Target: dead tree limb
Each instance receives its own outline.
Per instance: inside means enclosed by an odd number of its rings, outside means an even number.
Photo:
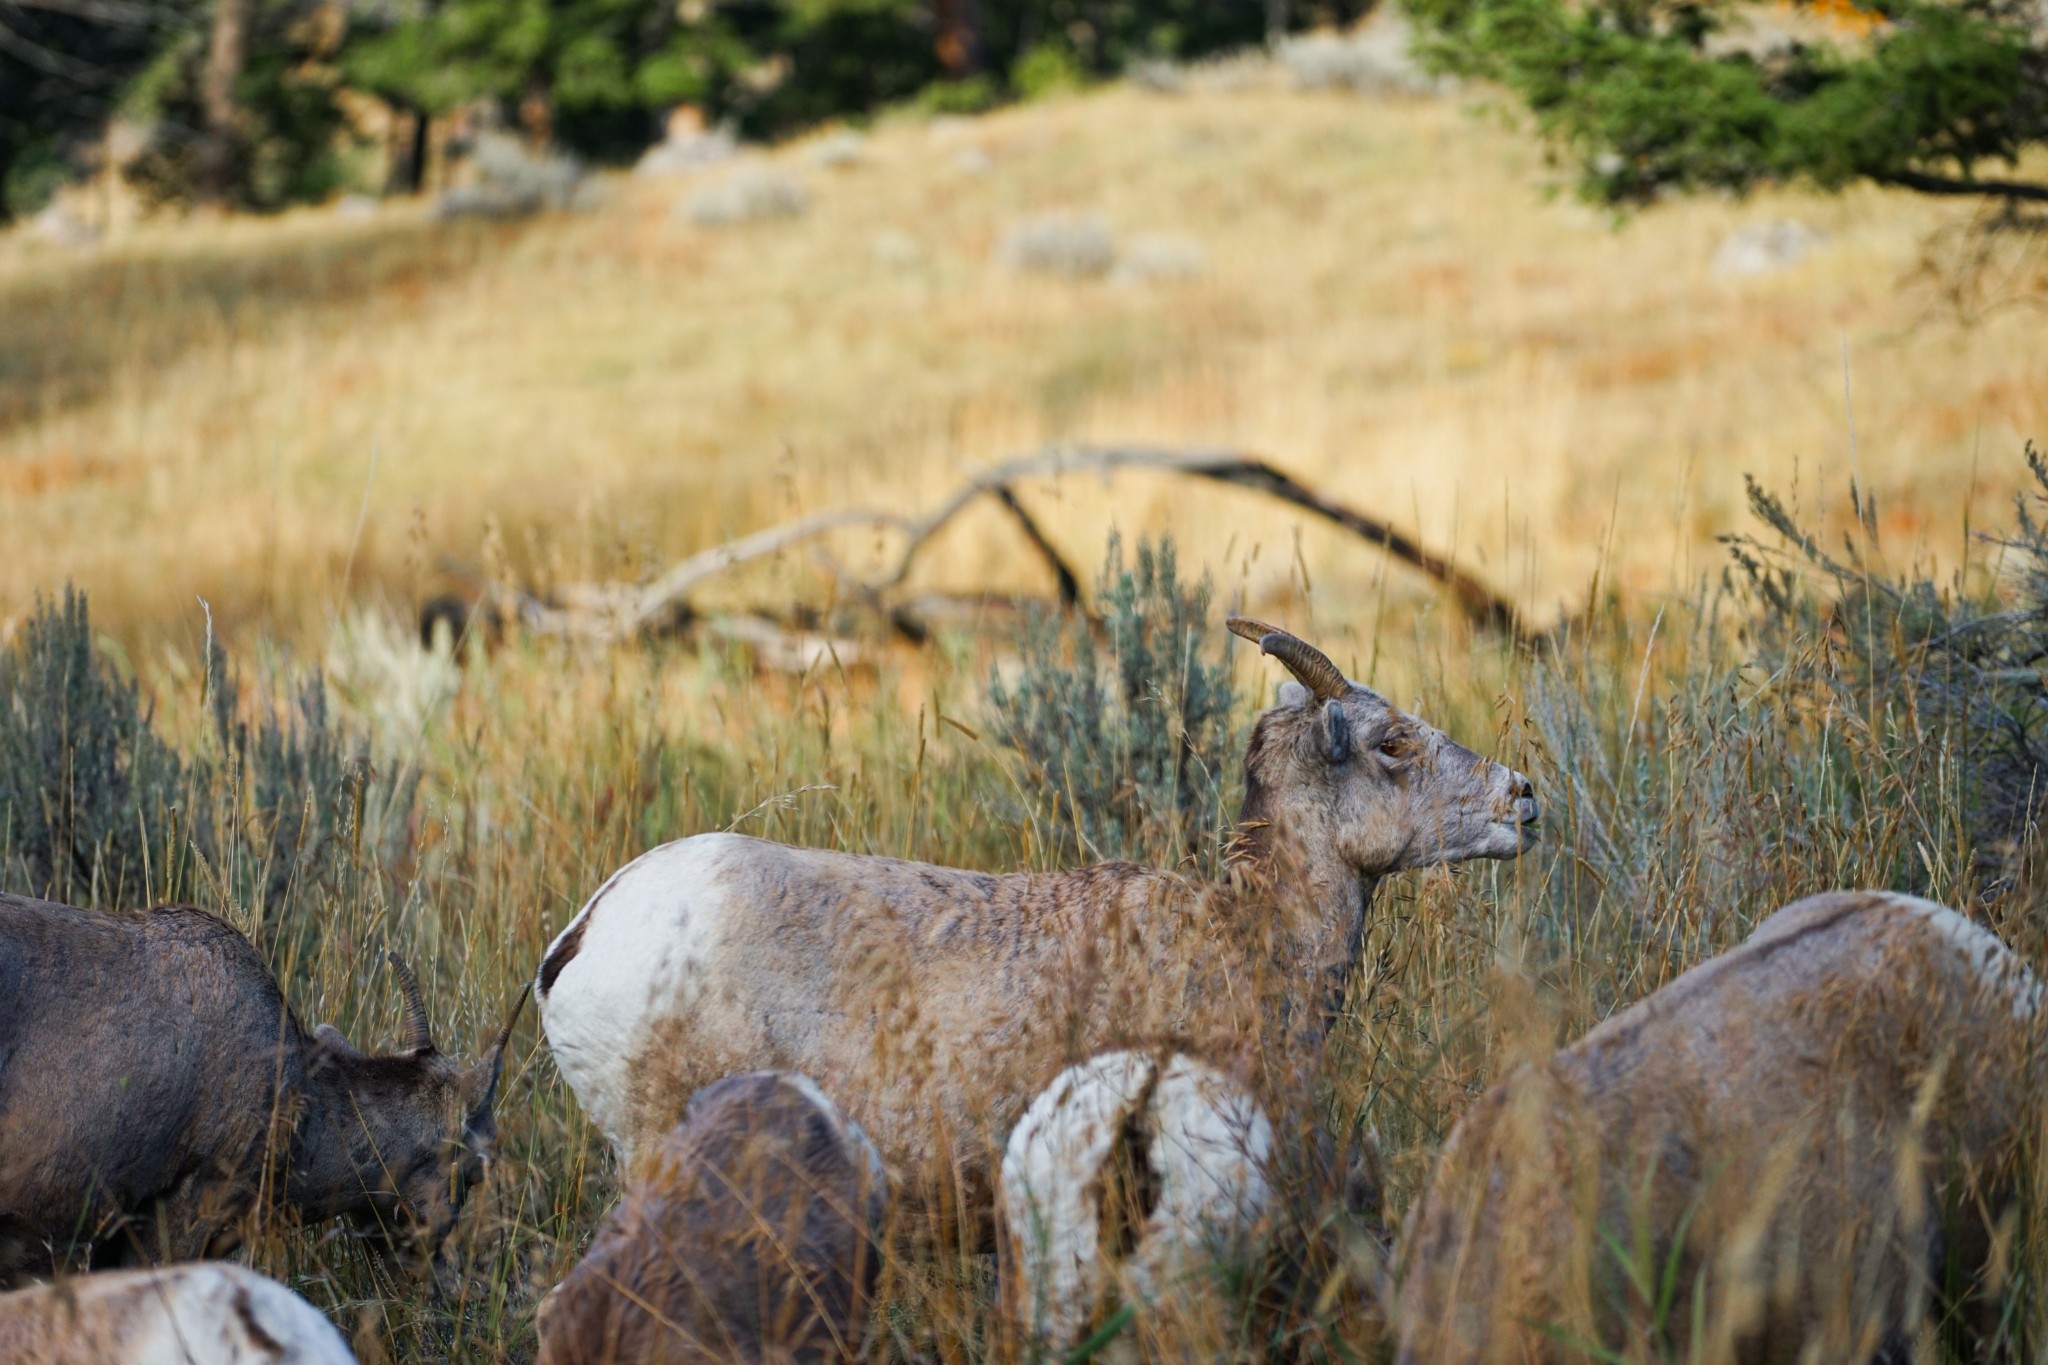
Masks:
[[[877,587],[887,589],[901,585],[928,542],[978,496],[1024,479],[1087,472],[1108,474],[1123,470],[1158,470],[1253,489],[1309,511],[1348,530],[1446,586],[1471,621],[1527,639],[1514,606],[1457,565],[1387,523],[1321,496],[1267,461],[1235,451],[1176,451],[1156,448],[1074,446],[1006,461],[979,474],[925,519],[905,526],[910,538],[895,573]]]
[[[1059,602],[1062,607],[1074,607],[1081,601],[1078,577],[1018,500],[1014,491],[1006,484],[997,484],[991,490],[999,502],[1013,517],[1026,537],[1054,571]]]
[[[837,531],[865,526],[899,533],[905,542],[893,569],[877,582],[860,581],[817,546],[813,554],[832,576],[912,639],[922,640],[927,632],[920,616],[888,600],[906,583],[919,556],[944,528],[983,495],[995,497],[1053,572],[1062,605],[1080,604],[1079,577],[1019,500],[1013,485],[1022,480],[1082,473],[1110,474],[1130,470],[1179,474],[1260,492],[1334,523],[1441,583],[1472,622],[1528,640],[1515,607],[1466,571],[1390,524],[1324,497],[1265,460],[1234,451],[1177,451],[1157,448],[1071,446],[1008,460],[980,472],[923,518],[873,510],[847,509],[817,513],[749,534],[690,556],[647,585],[567,585],[546,601],[507,592],[524,624],[545,633],[598,641],[615,640],[674,622],[688,612],[687,595],[706,580]]]

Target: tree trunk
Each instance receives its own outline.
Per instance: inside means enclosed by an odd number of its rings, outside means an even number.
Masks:
[[[956,81],[980,73],[983,57],[978,0],[937,0],[938,35],[935,46],[936,54],[947,77]]]
[[[545,153],[552,145],[552,129],[553,117],[551,85],[546,75],[536,70],[529,78],[518,109],[519,120],[530,147],[537,153]]]
[[[199,150],[197,195],[201,203],[223,205],[228,201],[234,188],[242,128],[241,112],[235,98],[235,88],[241,77],[245,63],[251,0],[215,0],[208,55],[202,77],[201,94],[203,129]]]
[[[417,195],[423,190],[430,143],[431,115],[421,109],[402,112],[404,123],[400,139],[395,140],[386,189],[387,194]]]

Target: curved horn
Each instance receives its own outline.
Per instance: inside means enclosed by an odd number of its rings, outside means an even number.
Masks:
[[[397,975],[406,1006],[410,1050],[423,1052],[434,1050],[429,1019],[417,978],[406,962],[395,952],[387,952],[387,959]]]
[[[494,1101],[496,1087],[501,1076],[504,1052],[511,1034],[531,991],[531,981],[523,986],[512,1011],[496,1039],[478,1065],[486,1074],[487,1078],[481,1093],[472,1107],[472,1117],[488,1112]]]
[[[1250,618],[1231,616],[1226,619],[1226,625],[1235,634],[1258,643],[1262,652],[1277,659],[1320,701],[1329,701],[1343,696],[1350,691],[1351,685],[1334,663],[1322,652],[1285,630]]]

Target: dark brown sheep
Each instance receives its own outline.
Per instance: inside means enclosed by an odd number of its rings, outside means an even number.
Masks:
[[[357,1051],[330,1025],[305,1032],[252,944],[223,920],[187,906],[116,915],[0,894],[0,1286],[70,1263],[162,1262],[225,1254],[240,1240],[242,1223],[265,1193],[309,1221],[345,1215],[422,1258],[439,1249],[496,1141],[493,1101],[510,1023],[481,1061],[466,1067],[435,1049],[416,981],[394,957],[407,1002],[411,1038],[405,1052],[373,1057]]]
[[[644,1162],[582,1260],[547,1299],[540,1316],[540,1365],[697,1365],[701,1362],[811,1362],[852,1360],[860,1347],[879,1265],[879,1237],[888,1194],[879,1158],[864,1134],[806,1079],[781,1073],[755,1072],[714,1082],[691,1097],[682,1121]]]

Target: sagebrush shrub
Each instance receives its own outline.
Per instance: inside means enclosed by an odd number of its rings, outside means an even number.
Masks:
[[[2048,505],[2048,464],[2029,443],[2027,457],[2036,487],[2017,497],[2012,528],[1982,540],[2005,553],[2001,571],[1977,585],[1961,578],[1943,585],[1916,571],[1890,572],[1882,564],[1874,506],[1858,494],[1860,534],[1836,558],[1773,495],[1751,485],[1751,508],[1778,539],[1730,538],[1741,585],[1759,608],[1754,629],[1759,661],[1789,700],[1825,707],[1851,724],[1835,732],[1832,744],[1867,743],[1887,752],[1898,792],[1913,788],[1910,771],[1942,761],[1954,764],[1958,821],[1973,852],[1982,891],[2010,887],[2036,837],[2048,781],[2048,527],[2039,518],[2039,505]],[[1932,867],[1901,870],[1912,889],[1924,889]],[[1943,847],[1931,830],[1922,864]],[[1828,591],[1812,591],[1811,577],[1822,579]],[[1874,802],[1888,797],[1875,791],[1859,795]]]
[[[417,780],[413,774],[379,776],[365,743],[330,714],[323,680],[316,674],[301,683],[290,708],[243,704],[240,686],[217,642],[209,646],[208,679],[213,744],[185,753],[159,734],[138,685],[122,676],[95,648],[86,596],[67,588],[60,603],[41,603],[0,658],[0,888],[76,903],[120,907],[192,895],[203,877],[216,895],[246,904],[277,904],[296,887],[328,885],[365,859],[389,868],[400,858]],[[363,847],[367,830],[383,832]]]
[[[60,602],[41,602],[0,657],[0,887],[54,899],[122,901],[145,894],[145,869],[168,866],[181,826],[190,820],[184,759],[151,728],[151,713],[135,685],[108,667],[94,648],[87,597],[67,588]]]
[[[992,676],[987,698],[998,738],[1021,754],[1031,771],[1026,800],[1049,839],[1064,853],[1172,864],[1189,857],[1215,859],[1225,821],[1225,789],[1239,737],[1231,724],[1235,697],[1224,655],[1224,632],[1209,618],[1212,590],[1207,576],[1191,587],[1180,582],[1172,539],[1138,546],[1135,565],[1126,567],[1120,542],[1112,537],[1099,587],[1100,634],[1075,613],[1032,617],[1022,637],[1022,664],[1013,683]]]

